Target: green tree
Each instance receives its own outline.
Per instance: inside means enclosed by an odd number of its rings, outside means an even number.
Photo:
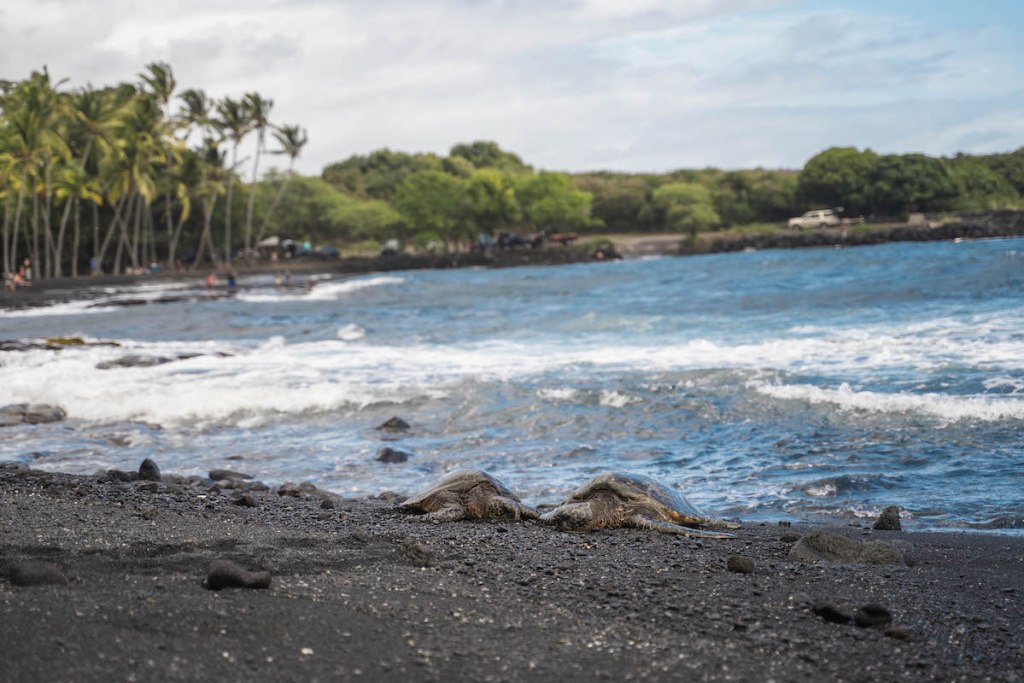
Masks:
[[[458,241],[463,232],[467,216],[465,181],[440,171],[421,171],[407,176],[401,183],[395,197],[394,204],[403,217],[407,226],[414,231],[431,231],[437,234],[444,240],[446,250],[450,249],[451,243]]]
[[[281,200],[289,182],[293,176],[294,165],[302,150],[308,142],[308,135],[306,130],[296,125],[284,125],[273,128],[273,136],[281,147],[273,154],[284,154],[289,158],[289,164],[287,170],[280,177],[275,197],[264,214],[262,222],[256,238],[257,242],[263,238],[271,217]]]
[[[545,231],[578,230],[592,225],[591,208],[592,196],[588,193],[575,188],[566,174],[542,171],[538,173],[519,176],[515,183],[515,193],[523,212],[524,218],[537,229]]]
[[[920,154],[886,155],[878,159],[872,174],[871,196],[876,211],[889,216],[904,215],[908,212],[945,210],[952,206],[957,196],[957,187],[946,166],[940,160]]]
[[[525,164],[520,157],[510,152],[502,150],[498,144],[492,141],[476,141],[471,143],[462,143],[454,145],[450,150],[449,157],[455,157],[462,158],[468,161],[477,169],[491,168],[516,173],[530,172],[530,167]]]
[[[664,215],[666,227],[671,231],[689,232],[692,238],[701,230],[707,230],[719,225],[721,220],[714,207],[711,194],[707,187],[694,182],[673,182],[659,187],[653,194],[652,200],[655,207]]]
[[[491,234],[503,230],[520,219],[521,213],[514,188],[506,175],[495,169],[488,168],[475,171],[468,179],[465,186],[466,206],[471,223],[470,227],[480,232]],[[465,235],[471,240],[474,235]]]
[[[224,257],[226,262],[230,267],[232,246],[232,210],[234,187],[238,163],[238,149],[242,141],[252,128],[252,119],[245,100],[235,100],[229,97],[225,97],[216,103],[216,109],[220,118],[218,124],[225,133],[227,138],[231,143],[231,159],[227,181],[225,205],[224,232]]]
[[[870,150],[860,151],[852,147],[832,147],[816,155],[809,160],[799,174],[797,185],[797,194],[807,208],[843,206],[847,213],[871,213],[872,203],[873,180],[876,176],[875,168],[879,160],[879,156]]]
[[[273,100],[264,98],[258,93],[248,93],[244,97],[251,127],[256,133],[256,148],[253,161],[252,176],[250,184],[245,222],[244,243],[244,252],[248,257],[252,244],[254,199],[260,158],[265,150],[267,131],[270,127],[269,114],[273,106]]]

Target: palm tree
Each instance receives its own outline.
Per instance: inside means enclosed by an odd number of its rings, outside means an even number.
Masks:
[[[220,123],[232,145],[231,163],[228,174],[226,195],[224,236],[225,250],[225,260],[230,266],[231,258],[231,220],[234,180],[238,163],[237,154],[239,145],[251,129],[252,124],[247,104],[244,100],[240,101],[227,97],[217,102],[216,106],[220,119]]]
[[[172,196],[178,194],[172,176],[172,168],[178,158],[179,146],[174,144],[172,132],[170,128],[172,121],[170,111],[170,103],[177,84],[171,66],[164,62],[153,62],[147,65],[147,72],[141,73],[140,77],[150,93],[160,106],[162,114],[161,129],[159,139],[164,142],[165,172],[160,183],[163,187],[165,228],[167,232],[168,250],[168,263],[173,267],[175,260],[174,224],[172,218]]]
[[[282,198],[285,190],[292,177],[295,162],[308,141],[307,130],[296,125],[284,125],[274,128],[273,133],[274,137],[282,147],[273,154],[286,154],[289,158],[289,165],[287,171],[283,174],[273,201],[265,214],[259,231],[256,238],[257,243],[261,240],[269,223],[271,216]]]
[[[273,106],[273,101],[262,97],[259,93],[249,93],[244,96],[245,106],[249,114],[250,125],[257,134],[256,146],[246,214],[244,242],[244,252],[247,258],[250,252],[252,237],[252,224],[256,182],[258,177],[258,169],[260,157],[265,148],[266,140],[266,131],[270,127],[269,114]]]

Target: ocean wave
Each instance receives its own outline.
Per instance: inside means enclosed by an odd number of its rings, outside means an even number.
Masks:
[[[373,277],[358,278],[337,282],[326,280],[311,281],[311,287],[297,292],[294,288],[287,288],[279,290],[252,292],[240,292],[236,298],[241,301],[253,303],[300,301],[334,301],[354,292],[369,288],[401,284],[405,282],[404,278],[396,276],[371,276]]]
[[[995,422],[1008,419],[1024,419],[1024,400],[1014,398],[979,396],[961,396],[931,393],[913,394],[904,392],[886,393],[871,391],[858,391],[845,384],[833,389],[804,384],[787,385],[752,382],[749,386],[761,394],[780,400],[793,400],[816,404],[831,404],[844,411],[861,411],[875,413],[909,413],[935,417],[947,422],[952,422],[967,419]]]

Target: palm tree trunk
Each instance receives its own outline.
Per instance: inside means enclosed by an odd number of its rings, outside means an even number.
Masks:
[[[237,164],[237,151],[238,145],[236,142],[233,147],[232,156],[232,163],[228,178],[225,215],[225,264],[230,268],[231,260],[231,214],[233,195],[233,188],[235,176],[235,167]]]
[[[74,223],[73,246],[71,258],[71,273],[72,277],[78,277],[78,262],[80,243],[80,222],[81,217],[80,210],[80,202],[77,197],[73,199],[75,205],[74,212]]]
[[[257,146],[254,158],[252,177],[247,204],[247,208],[245,228],[244,251],[245,259],[249,258],[250,251],[252,244],[252,224],[255,194],[255,189],[257,181],[259,161],[263,145],[261,140],[257,140]]]
[[[9,269],[12,273],[17,271],[17,241],[23,206],[25,184],[27,181],[27,171],[23,171],[22,178],[22,183],[18,195],[9,254],[10,262]]]
[[[287,174],[280,184],[273,200],[270,206],[264,215],[263,220],[256,238],[257,243],[263,239],[267,227],[274,211],[283,197],[284,192],[290,182],[294,160],[289,166]]]
[[[119,227],[123,233],[122,220],[122,211],[125,207],[126,197],[121,197],[116,204],[114,208],[114,216],[97,255],[97,267],[102,269],[102,265],[105,254],[109,246],[110,242]],[[129,205],[127,213],[130,213],[131,208]],[[98,227],[93,229],[98,231]]]
[[[62,214],[54,251],[55,277],[60,277],[62,274],[62,246],[66,231],[66,227],[74,199],[68,198]],[[77,248],[77,235],[76,237],[76,250]]]

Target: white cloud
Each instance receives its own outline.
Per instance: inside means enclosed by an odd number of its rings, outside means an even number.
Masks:
[[[1019,112],[1024,106],[1024,79],[1018,74],[1019,52],[1007,27],[953,30],[933,27],[896,4],[889,17],[867,16],[854,5],[844,11],[817,9],[815,4],[765,0],[726,2],[714,0],[479,0],[180,0],[174,4],[138,3],[123,0],[18,0],[0,10],[0,78],[21,78],[46,63],[55,78],[68,76],[72,85],[101,85],[134,79],[149,61],[164,60],[173,65],[180,88],[201,87],[214,97],[256,91],[274,100],[273,119],[307,126],[311,140],[299,168],[315,174],[327,163],[382,147],[444,153],[456,142],[491,138],[540,168],[660,170],[689,166],[798,166],[817,151],[834,144],[869,146],[884,151],[985,151],[1020,140]]]

